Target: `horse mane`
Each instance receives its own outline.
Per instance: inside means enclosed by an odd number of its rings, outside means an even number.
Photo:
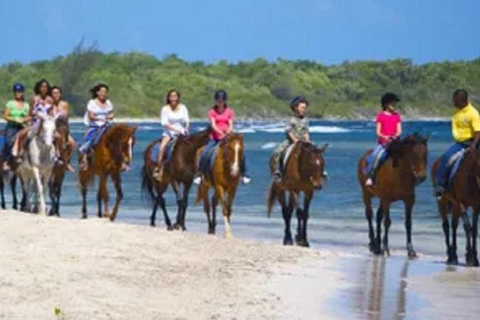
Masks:
[[[429,138],[428,136],[422,136],[419,132],[415,132],[412,134],[407,135],[402,139],[397,139],[390,142],[387,146],[387,150],[394,162],[394,167],[397,167],[399,160],[405,155],[409,155],[408,148],[412,147],[417,144],[426,144]]]
[[[99,144],[103,142],[106,148],[112,152],[114,160],[121,157],[121,146],[124,140],[132,136],[135,130],[135,129],[128,125],[121,123],[114,125],[107,129],[104,135],[100,141]]]

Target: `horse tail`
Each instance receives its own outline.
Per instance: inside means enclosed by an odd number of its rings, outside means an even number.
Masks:
[[[198,190],[197,195],[195,202],[195,204],[199,204],[203,199],[208,198],[208,186],[204,183],[203,183],[199,186]]]
[[[144,165],[141,170],[141,176],[142,180],[141,187],[142,191],[142,195],[144,199],[150,202],[152,202],[155,200],[155,196],[153,184],[151,179],[149,176],[146,165]]]
[[[268,216],[270,219],[273,208],[273,207],[279,195],[279,190],[275,183],[272,183],[269,190],[267,200],[267,210]]]

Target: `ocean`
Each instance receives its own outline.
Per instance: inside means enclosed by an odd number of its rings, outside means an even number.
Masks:
[[[315,194],[311,207],[308,234],[311,246],[319,248],[326,247],[363,253],[368,253],[367,224],[364,215],[364,209],[356,176],[357,162],[364,152],[375,145],[374,123],[370,121],[315,121],[310,122],[311,137],[317,144],[329,143],[330,147],[325,153],[326,167],[329,177],[323,189]],[[270,180],[268,166],[269,158],[275,146],[284,139],[283,124],[279,122],[251,120],[236,123],[235,131],[244,133],[248,171],[252,179],[251,184],[239,187],[234,203],[232,229],[234,236],[255,241],[282,243],[283,237],[283,220],[277,204],[271,219],[266,216],[266,198]],[[123,174],[124,197],[118,216],[118,222],[148,225],[151,207],[142,197],[140,171],[142,164],[142,155],[146,147],[151,141],[160,137],[161,132],[160,123],[140,123],[136,138],[132,171]],[[417,199],[413,215],[413,244],[420,255],[443,257],[445,250],[440,221],[432,191],[430,178],[416,189]],[[429,169],[437,157],[451,144],[450,123],[443,121],[406,121],[404,125],[404,134],[416,132],[432,135],[429,144]],[[80,219],[81,199],[76,174],[67,174],[62,197],[61,210],[62,217]],[[390,232],[390,247],[393,254],[406,254],[403,203],[393,203],[391,214],[393,220]],[[190,204],[186,219],[187,232],[197,232],[206,233],[207,229],[206,217],[201,206],[193,204],[197,187],[193,187],[190,196]],[[88,192],[89,217],[96,220],[96,185]],[[175,199],[170,189],[165,195],[170,215],[173,220],[176,213]],[[86,128],[81,124],[76,123],[71,125],[71,131],[76,141],[81,141]],[[459,255],[463,257],[463,228],[459,225]],[[206,122],[195,122],[192,126],[192,131],[201,130],[206,126]],[[223,220],[219,215],[217,231],[218,237],[223,235]],[[164,228],[162,215],[158,215],[157,224],[159,228]],[[113,189],[110,184],[110,200],[113,204],[114,196]],[[10,194],[7,189],[6,195],[9,202]],[[72,163],[77,164],[76,157]],[[296,226],[295,218],[292,227]]]

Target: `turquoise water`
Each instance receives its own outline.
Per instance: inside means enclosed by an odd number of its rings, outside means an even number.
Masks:
[[[309,239],[312,246],[317,247],[332,246],[355,251],[367,253],[367,226],[364,216],[364,211],[356,175],[357,161],[367,149],[375,144],[374,127],[373,122],[357,121],[339,122],[321,121],[311,121],[312,139],[318,143],[328,142],[330,146],[325,155],[329,178],[323,190],[316,194],[311,207],[311,218],[309,222]],[[238,123],[236,130],[245,134],[247,165],[253,182],[247,186],[240,186],[235,201],[233,223],[234,236],[253,240],[282,243],[283,235],[283,222],[279,208],[276,206],[272,219],[267,219],[265,201],[270,179],[268,173],[268,161],[275,144],[282,141],[284,137],[282,124],[278,122],[251,121]],[[141,197],[139,172],[142,165],[142,153],[149,143],[160,136],[160,124],[143,123],[139,125],[134,153],[133,171],[123,174],[123,185],[125,196],[118,217],[118,221],[144,225],[148,225],[151,208]],[[438,214],[432,193],[431,182],[428,180],[417,188],[417,201],[414,211],[413,241],[419,253],[443,257],[444,245]],[[429,145],[429,165],[447,148],[451,140],[450,126],[447,122],[433,121],[405,122],[404,133],[419,132],[432,135]],[[79,218],[81,198],[75,174],[69,174],[66,180],[61,209],[62,216],[70,218]],[[397,203],[392,207],[391,249],[404,255],[405,235],[403,223],[403,204]],[[190,232],[206,232],[207,228],[206,218],[201,207],[193,204],[196,188],[192,188],[191,205],[187,214],[187,227]],[[89,192],[89,213],[92,218],[96,217],[95,188]],[[83,125],[73,123],[72,132],[77,142],[81,139],[85,129]],[[166,198],[171,217],[175,217],[176,209],[173,194],[169,191]],[[205,127],[206,123],[194,123],[193,132]],[[463,243],[459,242],[459,254],[463,256]],[[217,232],[221,235],[223,230],[221,218],[219,218],[220,227]],[[160,219],[157,224],[162,227],[164,222]]]

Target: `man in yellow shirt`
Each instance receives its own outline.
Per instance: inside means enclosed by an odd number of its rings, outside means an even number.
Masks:
[[[480,138],[480,115],[476,108],[469,103],[468,93],[464,90],[456,90],[452,96],[453,105],[459,110],[456,110],[452,118],[452,134],[455,140],[455,142],[441,158],[436,177],[437,184],[436,193],[437,197],[441,197],[448,184],[450,167],[460,155],[461,157],[465,149],[469,148],[470,152],[475,152]]]

